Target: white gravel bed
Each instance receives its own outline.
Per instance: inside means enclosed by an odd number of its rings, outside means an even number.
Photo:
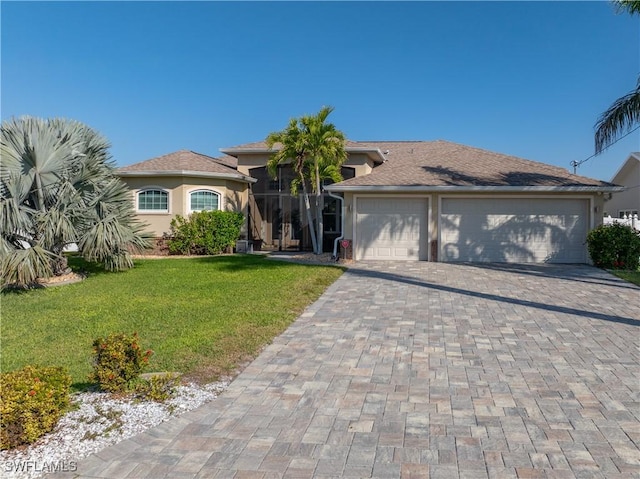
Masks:
[[[0,451],[0,477],[8,479],[34,479],[55,471],[73,471],[79,460],[118,442],[140,433],[149,428],[213,400],[228,387],[229,381],[223,381],[202,386],[191,384],[178,386],[174,396],[164,403],[116,398],[104,393],[82,393],[73,395],[74,409],[62,417],[53,432],[44,436],[31,446],[7,451]]]

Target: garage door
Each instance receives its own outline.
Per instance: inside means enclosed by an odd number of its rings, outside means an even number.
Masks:
[[[427,222],[428,200],[424,198],[406,198],[365,197],[356,199],[356,223],[355,246],[356,260],[427,260]]]
[[[442,261],[500,262],[528,262],[585,263],[587,259],[586,240],[588,216],[588,200],[578,199],[519,199],[449,198],[442,200],[440,223],[440,252]]]

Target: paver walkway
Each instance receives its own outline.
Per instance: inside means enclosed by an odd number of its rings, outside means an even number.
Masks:
[[[89,478],[305,478],[309,477],[396,478],[574,478],[628,478],[640,476],[640,289],[589,266],[468,265],[433,263],[359,263],[347,272],[283,334],[237,377],[220,399],[79,462],[78,475]]]

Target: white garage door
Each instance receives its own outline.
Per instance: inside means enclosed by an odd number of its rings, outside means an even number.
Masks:
[[[428,199],[422,198],[361,197],[356,199],[356,220],[355,251],[357,260],[426,260],[428,240],[427,233],[427,223]]]
[[[587,250],[585,245],[588,223],[588,200],[580,199],[523,199],[447,198],[442,200],[440,223],[440,254],[443,261],[498,262],[522,262],[541,263],[545,262],[566,263],[587,263]]]

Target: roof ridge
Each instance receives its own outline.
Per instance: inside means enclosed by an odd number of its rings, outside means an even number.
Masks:
[[[192,150],[188,149],[190,150],[180,150],[181,153],[183,151],[188,152],[201,156],[215,160],[218,158],[204,153],[202,153]]]
[[[353,140],[349,139],[346,141],[350,141],[356,143],[430,143],[434,141],[441,141],[439,140]]]

